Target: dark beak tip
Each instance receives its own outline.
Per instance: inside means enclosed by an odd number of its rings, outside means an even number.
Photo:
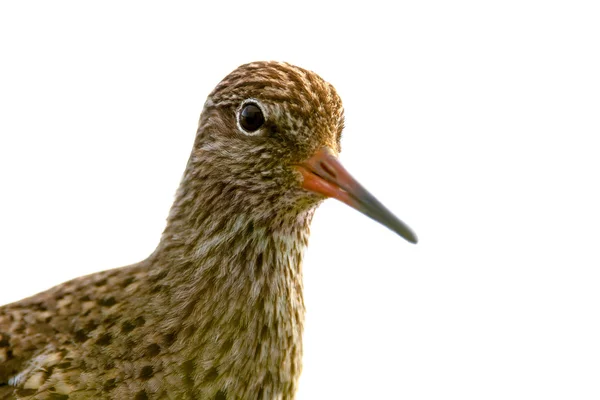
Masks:
[[[418,244],[418,238],[414,231],[406,224],[397,218],[386,209],[382,205],[382,209],[389,213],[388,218],[371,218],[385,226],[407,241],[413,244]]]
[[[408,232],[403,232],[399,235],[409,242],[413,244],[417,244],[418,242],[418,240],[417,235],[410,231]]]

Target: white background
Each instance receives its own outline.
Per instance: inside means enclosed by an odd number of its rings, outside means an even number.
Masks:
[[[237,3],[209,2],[157,4],[122,2],[1,2],[0,14],[0,303],[14,301],[76,276],[145,259],[157,243],[193,141],[198,116],[207,93],[237,65],[254,60],[285,60],[315,71],[336,86],[345,103],[347,120],[341,160],[347,168],[420,236],[416,247],[341,203],[329,199],[318,211],[305,264],[307,314],[304,367],[298,399],[600,399],[600,144],[600,14],[593,1],[433,1],[348,4],[248,1]]]

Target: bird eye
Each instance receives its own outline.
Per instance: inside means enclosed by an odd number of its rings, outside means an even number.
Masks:
[[[265,120],[263,113],[261,109],[257,104],[253,103],[248,103],[243,105],[239,113],[238,120],[240,126],[244,131],[248,133],[252,133],[256,131],[264,124]]]

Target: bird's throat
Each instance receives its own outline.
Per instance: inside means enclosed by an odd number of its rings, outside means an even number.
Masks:
[[[166,237],[171,240],[161,244],[154,255],[154,264],[159,268],[168,265],[167,273],[176,291],[170,293],[170,315],[163,329],[167,331],[177,330],[186,345],[180,349],[195,367],[192,375],[198,377],[198,382],[206,382],[205,376],[214,368],[220,373],[228,371],[230,375],[241,377],[235,385],[255,385],[254,389],[240,387],[239,390],[269,390],[273,393],[294,393],[301,368],[302,338],[304,315],[302,272],[302,260],[304,249],[307,244],[312,210],[289,221],[272,220],[267,224],[261,224],[247,215],[238,215],[225,221],[207,220],[198,240],[185,242],[185,235],[170,234]]]

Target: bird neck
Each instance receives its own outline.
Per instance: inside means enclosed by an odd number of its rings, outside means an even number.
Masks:
[[[303,254],[308,242],[310,224],[314,212],[313,208],[290,218],[281,219],[276,216],[269,220],[258,220],[251,213],[225,214],[205,212],[197,212],[185,218],[189,223],[183,223],[181,217],[168,225],[157,249],[150,259],[154,269],[153,274],[165,275],[166,280],[171,282],[170,287],[177,288],[174,296],[190,307],[201,308],[203,304],[223,302],[236,306],[236,300],[249,306],[271,302],[285,303],[293,314],[303,316],[304,307],[302,293],[302,264]]]
[[[309,227],[315,208],[294,214],[273,215],[271,219],[260,218],[249,212],[219,212],[208,203],[204,204],[187,203],[181,193],[175,203],[160,244],[150,259],[153,276],[161,275],[170,287],[166,302],[171,310],[162,331],[178,331],[177,338],[186,357],[195,358],[194,365],[210,366],[239,377],[239,382],[266,382],[261,388],[283,393],[295,390],[301,369],[302,335],[305,311],[303,297],[302,266],[303,253],[308,241]],[[195,371],[193,376],[202,376],[203,371]],[[239,359],[248,360],[240,364]],[[265,376],[256,377],[259,372]],[[239,387],[241,391],[250,389]]]

